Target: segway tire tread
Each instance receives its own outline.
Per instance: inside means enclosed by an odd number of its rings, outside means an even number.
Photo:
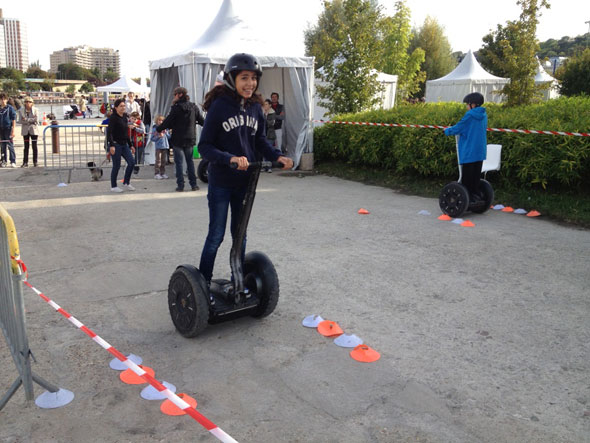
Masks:
[[[483,213],[487,211],[490,207],[493,202],[494,198],[494,193],[493,188],[490,183],[486,180],[480,178],[479,189],[480,194],[483,196],[484,203],[480,207],[476,207],[472,208],[472,212],[477,213]]]
[[[208,183],[208,166],[209,162],[207,160],[201,159],[197,168],[197,177],[204,183]]]
[[[190,265],[180,265],[171,276],[168,288],[168,299],[170,314],[173,322],[178,332],[185,337],[190,338],[195,337],[207,327],[209,318],[209,295],[207,285],[203,277],[198,269]]]
[[[270,259],[263,252],[253,251],[245,255],[244,270],[245,282],[259,279],[261,288],[248,288],[252,291],[255,291],[258,299],[259,303],[252,316],[258,318],[262,318],[271,314],[275,309],[278,303],[280,288],[278,276],[275,268]]]

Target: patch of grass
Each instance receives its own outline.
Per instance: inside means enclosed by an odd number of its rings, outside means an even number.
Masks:
[[[489,173],[488,180],[493,184],[495,195],[495,203],[501,203],[507,206],[529,210],[537,210],[544,216],[556,221],[590,229],[590,192],[583,190],[579,191],[565,190],[552,192],[529,188],[522,188],[512,187],[492,177],[494,173]],[[314,167],[315,171],[322,174],[373,185],[389,188],[405,194],[416,195],[424,197],[437,198],[443,186],[452,179],[431,178],[414,176],[399,176],[390,171],[374,168],[357,166],[342,162],[324,162],[317,163]]]

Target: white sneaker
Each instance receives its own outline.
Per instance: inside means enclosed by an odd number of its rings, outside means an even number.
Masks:
[[[133,185],[127,184],[123,184],[123,186],[124,190],[131,191],[135,191],[135,187],[131,186]]]
[[[17,167],[16,163],[12,162],[14,163],[11,163],[11,168],[16,168]]]
[[[159,180],[163,179],[162,175],[158,174],[156,174],[154,178],[157,180]]]
[[[122,189],[118,187],[112,187],[111,190],[111,192],[119,193],[123,192],[123,189]]]
[[[168,179],[169,178],[166,174],[162,174],[161,177],[163,179]]]

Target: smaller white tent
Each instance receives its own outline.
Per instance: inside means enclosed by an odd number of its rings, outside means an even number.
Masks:
[[[547,89],[543,90],[543,99],[546,100],[553,99],[559,97],[558,84],[557,80],[546,72],[542,65],[538,59],[538,64],[537,71],[535,77],[535,84],[538,85],[549,83],[551,84]]]
[[[492,92],[502,89],[511,80],[506,78],[497,77],[485,71],[477,61],[471,50],[470,50],[459,65],[450,73],[443,77],[433,80],[426,81],[425,102],[449,102],[453,101],[460,102],[463,100],[464,96],[472,92],[480,92],[484,97],[486,102],[493,102],[500,103],[503,99],[503,95]]]
[[[127,76],[123,76],[115,82],[111,84],[99,87],[97,87],[97,92],[117,93],[121,93],[132,92],[141,94],[150,92],[150,88],[139,84]]]
[[[392,75],[379,72],[373,70],[372,73],[377,73],[377,80],[380,84],[383,90],[377,93],[379,101],[375,108],[378,109],[391,109],[395,104],[395,98],[398,78],[397,75]],[[321,100],[318,95],[316,90],[318,85],[326,85],[326,82],[320,80],[319,76],[315,78],[314,85],[314,93],[313,98],[314,104],[314,108],[313,116],[314,120],[325,120],[329,115],[329,111],[319,104]],[[322,75],[322,67],[317,71]],[[316,127],[318,124],[314,124]]]

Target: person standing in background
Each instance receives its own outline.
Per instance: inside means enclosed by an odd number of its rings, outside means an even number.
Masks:
[[[276,138],[276,146],[281,152],[285,153],[285,149],[283,148],[282,137],[282,128],[283,122],[285,118],[284,105],[279,103],[279,94],[276,92],[271,92],[271,102],[272,108],[275,113],[275,124],[274,126]]]
[[[20,168],[27,168],[28,164],[30,141],[32,145],[33,156],[33,166],[37,168],[38,150],[37,144],[38,136],[38,124],[39,118],[37,109],[33,105],[33,99],[30,97],[25,97],[24,102],[24,106],[18,111],[19,121],[22,126],[22,134],[24,141],[23,163]]]
[[[0,141],[1,150],[0,167],[8,166],[8,160],[10,160],[10,166],[16,169],[16,158],[13,141],[14,137],[16,120],[16,111],[8,102],[9,98],[3,91],[0,95]],[[7,147],[9,152],[9,158],[7,158]]]

